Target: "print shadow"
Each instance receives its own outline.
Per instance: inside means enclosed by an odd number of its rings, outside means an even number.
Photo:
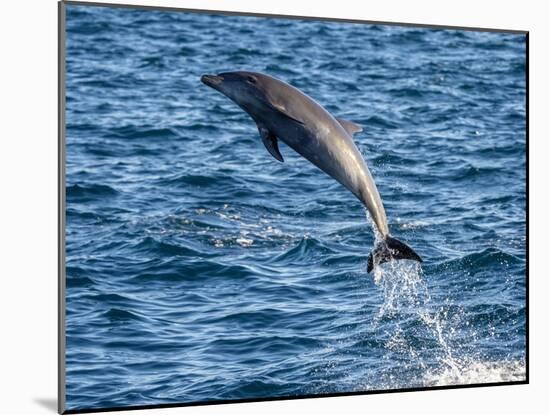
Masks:
[[[34,401],[35,402],[41,406],[55,413],[57,413],[57,399],[51,398],[35,398]]]

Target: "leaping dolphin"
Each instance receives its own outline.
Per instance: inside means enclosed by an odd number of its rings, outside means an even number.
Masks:
[[[404,243],[390,236],[384,207],[375,183],[367,166],[352,137],[356,133],[362,131],[361,127],[352,122],[335,118],[325,109],[311,98],[296,88],[282,81],[262,73],[240,71],[221,73],[217,75],[203,75],[200,81],[227,96],[249,114],[256,123],[262,140],[269,153],[280,162],[284,161],[278,147],[278,139],[283,140],[287,145],[340,183],[355,195],[368,210],[377,227],[381,237],[368,259],[367,270],[369,274],[375,266],[391,260],[408,259],[422,262],[420,256]]]

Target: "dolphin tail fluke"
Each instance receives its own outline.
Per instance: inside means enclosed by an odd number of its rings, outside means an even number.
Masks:
[[[414,250],[404,243],[388,235],[383,240],[376,245],[374,250],[369,255],[367,266],[367,272],[371,272],[375,266],[394,260],[407,259],[422,262],[421,258]]]

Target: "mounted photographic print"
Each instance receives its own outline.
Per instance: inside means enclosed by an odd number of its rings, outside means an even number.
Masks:
[[[527,104],[528,32],[464,28],[130,6],[60,2],[60,268],[59,411],[69,413],[330,396],[457,387],[528,383],[527,236]]]

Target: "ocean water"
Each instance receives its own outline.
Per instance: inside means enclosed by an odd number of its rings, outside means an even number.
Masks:
[[[404,27],[93,7],[67,6],[66,111],[66,336],[66,408],[75,409],[305,395],[524,380],[526,373],[526,234],[525,37],[521,35]],[[278,163],[267,153],[250,118],[227,98],[200,83],[201,74],[241,69],[260,71],[276,76],[303,90],[335,115],[361,124],[365,130],[354,138],[375,178],[386,209],[392,234],[410,245],[425,259],[422,265],[405,261],[390,263],[368,275],[365,264],[374,242],[373,228],[364,208],[347,190],[281,143],[285,163]]]

